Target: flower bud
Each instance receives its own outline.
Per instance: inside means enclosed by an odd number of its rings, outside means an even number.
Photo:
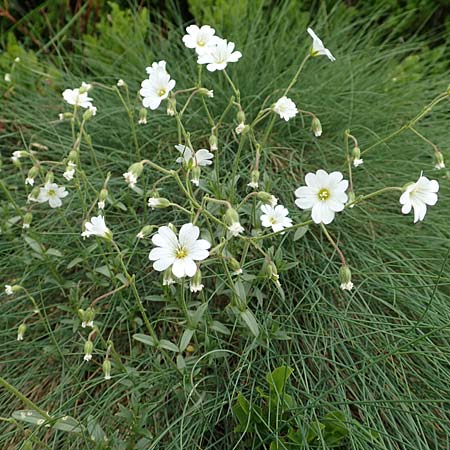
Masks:
[[[243,110],[239,110],[237,114],[237,120],[240,124],[244,124],[245,122],[246,117],[244,112]]]
[[[273,261],[269,261],[265,266],[264,270],[265,270],[267,276],[270,280],[275,282],[275,284],[279,285],[279,277],[276,265]]]
[[[93,86],[89,83],[82,82],[82,84],[80,88],[79,89],[79,93],[82,94],[88,92],[92,87]]]
[[[190,285],[190,290],[192,293],[196,293],[201,291],[204,287],[202,283],[202,275],[200,269],[198,269],[191,280]]]
[[[227,225],[232,225],[235,223],[239,223],[239,216],[237,212],[234,208],[228,208],[224,216],[224,220]]]
[[[175,97],[171,97],[168,101],[167,107],[167,111],[166,111],[168,116],[175,116],[176,114],[176,99]]]
[[[199,186],[201,169],[200,166],[194,166],[191,172],[191,181],[194,185]],[[192,162],[192,159],[191,160]]]
[[[231,257],[229,261],[234,275],[238,275],[242,274],[242,269],[238,261],[233,257]]]
[[[143,163],[142,162],[138,162],[131,165],[126,173],[123,174],[126,183],[130,185],[132,188],[136,185],[138,177],[142,174],[144,167]]]
[[[439,151],[438,150],[435,154],[435,165],[434,167],[439,170],[445,168],[445,164],[443,154]]]
[[[171,204],[169,200],[165,198],[161,197],[149,197],[148,202],[148,206],[153,209],[158,208],[156,209],[161,209],[169,207]]]
[[[45,180],[48,183],[53,183],[54,179],[54,175],[52,171],[48,171],[46,175]]]
[[[212,151],[216,151],[218,148],[218,139],[216,135],[215,134],[211,134],[209,138],[209,143],[211,152]]]
[[[261,191],[257,193],[257,198],[265,204],[269,205],[273,207],[278,204],[278,199],[273,195],[269,193],[262,191]]]
[[[35,181],[35,179],[39,172],[39,170],[38,166],[34,166],[29,169],[27,177],[25,181],[25,184],[30,184],[28,185],[33,186]]]
[[[94,326],[95,311],[93,308],[89,307],[85,312],[84,317],[85,322],[85,326],[93,328]],[[82,325],[83,329],[84,328],[83,326],[83,322]]]
[[[29,229],[32,221],[32,213],[30,212],[28,212],[24,215],[22,228],[25,229]]]
[[[361,159],[361,152],[359,147],[357,146],[355,146],[352,152],[353,162],[354,167],[358,167],[359,165],[363,164],[363,159]]]
[[[213,90],[209,90],[205,88],[200,88],[198,91],[200,94],[210,98],[213,98],[214,96]]]
[[[177,230],[175,226],[171,223],[170,222],[167,226],[175,233],[177,233]]]
[[[174,278],[173,277],[172,270],[171,266],[164,271],[163,278],[163,286],[168,286],[174,284],[175,282]]]
[[[105,201],[107,198],[108,194],[108,190],[106,188],[102,188],[99,194],[99,200],[101,201]]]
[[[28,201],[37,201],[38,195],[39,197],[40,189],[39,187],[35,187],[28,196]]]
[[[95,106],[90,106],[88,109],[87,108],[83,114],[83,119],[85,120],[89,120],[91,117],[96,115],[97,109]],[[87,139],[89,144],[91,143],[90,136],[86,134],[85,135],[85,139]]]
[[[251,181],[246,185],[254,189],[257,189],[259,185],[259,178],[260,174],[258,170],[252,170],[251,175]]]
[[[349,291],[353,288],[353,284],[351,281],[351,272],[348,266],[342,265],[339,271],[339,278],[341,283],[339,287],[343,290],[349,290]]]
[[[149,225],[147,225],[143,227],[137,235],[136,237],[139,239],[143,239],[151,233],[154,227],[155,226]]]
[[[24,335],[26,331],[27,327],[25,323],[21,323],[18,328],[17,341],[23,341]]]
[[[111,379],[111,363],[109,359],[107,358],[103,361],[102,367],[104,375],[104,379],[107,380]]]
[[[322,134],[322,128],[320,120],[315,116],[314,116],[312,120],[311,127],[313,132],[316,137],[320,137]]]
[[[350,208],[352,208],[356,205],[355,204],[351,204],[355,201],[356,197],[355,193],[353,191],[349,191],[348,194],[348,199],[347,206],[348,204]]]
[[[12,79],[11,76],[11,74],[9,73],[5,73],[4,77],[4,81],[7,83],[10,83]]]
[[[66,113],[60,113],[59,116],[58,115],[60,121],[63,121],[65,119],[72,119],[73,117],[73,113],[69,112],[64,112]]]
[[[85,342],[84,347],[84,352],[85,354],[83,359],[86,361],[90,361],[92,358],[92,354],[94,346],[93,347],[93,342],[89,339]]]
[[[141,108],[139,113],[139,117],[138,124],[147,124],[147,112],[146,108]]]
[[[119,79],[117,83],[116,82],[117,87],[125,87],[126,85],[125,81],[123,79]]]
[[[17,292],[21,289],[21,286],[19,285],[5,285],[5,294],[8,295],[12,295]]]

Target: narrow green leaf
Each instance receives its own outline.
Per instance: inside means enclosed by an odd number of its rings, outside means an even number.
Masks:
[[[132,338],[146,345],[153,346],[157,346],[158,344],[152,336],[150,336],[143,334],[134,334]]]

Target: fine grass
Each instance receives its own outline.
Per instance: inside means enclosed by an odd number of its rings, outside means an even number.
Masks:
[[[349,435],[342,449],[449,449],[450,309],[449,246],[450,192],[447,172],[433,170],[432,148],[408,130],[363,154],[364,165],[353,172],[356,194],[366,194],[386,186],[399,186],[417,180],[421,171],[440,182],[439,203],[428,211],[425,221],[414,226],[412,215],[402,216],[397,193],[387,193],[340,213],[328,229],[340,245],[351,268],[356,289],[349,293],[339,290],[339,258],[317,225],[295,242],[291,232],[265,240],[266,248],[273,246],[284,296],[261,276],[246,297],[262,331],[257,339],[227,309],[227,278],[212,264],[204,270],[206,289],[200,299],[208,304],[208,315],[230,327],[230,336],[208,329],[197,332],[183,372],[168,364],[158,351],[132,340],[132,334],[147,332],[130,289],[123,289],[98,301],[96,320],[100,330],[91,364],[83,363],[83,344],[88,332],[80,328],[76,312],[97,298],[121,286],[117,261],[112,249],[104,242],[80,239],[82,222],[109,172],[107,221],[126,256],[128,271],[136,275],[137,288],[159,336],[177,342],[185,328],[175,291],[164,290],[149,261],[150,240],[136,241],[135,236],[144,225],[183,224],[186,218],[174,210],[148,210],[145,199],[126,187],[121,174],[138,158],[126,111],[113,87],[120,77],[128,83],[136,123],[140,105],[135,95],[150,63],[163,59],[179,90],[196,83],[197,71],[194,54],[182,45],[183,27],[158,20],[145,28],[124,29],[120,41],[73,42],[74,53],[67,53],[58,38],[50,55],[40,58],[59,75],[42,74],[32,89],[27,81],[35,76],[34,68],[17,66],[19,81],[5,95],[0,112],[7,131],[0,136],[2,151],[2,223],[0,272],[5,284],[21,284],[33,295],[44,319],[29,318],[24,342],[16,342],[17,326],[34,311],[26,295],[3,296],[0,308],[3,325],[0,332],[0,375],[32,401],[55,416],[70,415],[85,424],[96,420],[110,442],[92,443],[89,434],[80,436],[8,421],[13,411],[25,406],[6,390],[0,390],[0,447],[7,449],[20,448],[28,437],[35,448],[194,449],[269,448],[257,434],[233,433],[236,422],[230,409],[239,391],[258,405],[257,387],[264,387],[266,373],[283,364],[295,368],[287,388],[298,406],[291,412],[300,430],[336,408],[346,415]],[[293,190],[303,184],[305,173],[319,169],[346,171],[344,133],[347,128],[357,137],[362,151],[398,129],[447,88],[444,72],[434,71],[441,61],[427,54],[424,41],[391,42],[385,32],[393,23],[375,26],[377,16],[354,19],[339,9],[315,12],[313,27],[338,60],[310,59],[290,95],[298,107],[318,114],[325,132],[319,140],[313,137],[307,115],[286,123],[278,118],[264,149],[260,168],[264,189],[277,196],[297,223],[308,217],[294,206]],[[269,105],[280,97],[309,48],[308,18],[285,4],[273,10],[255,9],[245,26],[216,31],[234,42],[244,57],[227,70],[240,91],[246,117],[253,118],[267,97]],[[80,86],[81,81],[95,82],[92,96],[99,113],[86,125],[93,146],[81,145],[81,164],[93,189],[72,188],[61,209],[34,207],[30,232],[21,233],[21,220],[29,191],[23,185],[29,165],[25,160],[20,171],[9,162],[9,154],[37,142],[48,149],[34,147],[41,160],[63,161],[73,144],[69,122],[57,120],[58,113],[69,110],[59,94],[64,88]],[[219,135],[220,178],[209,175],[211,193],[225,198],[235,184],[238,202],[246,195],[253,156],[250,147],[243,147],[236,181],[230,176],[238,143],[232,132],[237,123],[232,109]],[[141,155],[173,169],[178,140],[175,120],[165,115],[164,106],[148,115],[148,124],[135,129]],[[447,100],[428,113],[416,128],[443,150],[449,139]],[[184,120],[195,147],[206,147],[210,130],[199,99],[194,99]],[[215,92],[208,104],[215,118],[221,115],[232,93],[222,74],[203,72],[204,85]],[[103,381],[101,367],[107,340],[112,340],[123,366],[113,361],[112,380]],[[258,275],[265,262],[256,252],[243,268],[245,273]],[[401,63],[410,55],[420,55],[417,66],[409,69],[415,76],[403,76]],[[170,181],[161,188],[162,196],[181,202],[176,185]],[[159,175],[150,171],[138,181],[141,188],[148,191]],[[30,239],[61,254],[37,254]],[[55,178],[63,184],[64,165],[54,168]],[[187,303],[192,307],[200,301],[192,295]],[[244,225],[250,224],[250,213],[242,215]],[[262,137],[270,119],[259,128]],[[277,440],[278,429],[272,429],[272,440]],[[328,448],[320,440],[314,448]]]

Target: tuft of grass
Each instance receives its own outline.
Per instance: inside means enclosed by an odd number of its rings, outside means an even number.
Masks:
[[[60,75],[42,74],[34,90],[17,81],[2,102],[0,113],[7,131],[0,135],[3,159],[1,208],[2,223],[0,272],[5,283],[25,285],[34,298],[45,320],[30,317],[24,343],[16,341],[17,326],[34,310],[26,294],[2,298],[0,312],[4,325],[0,331],[0,373],[29,399],[55,415],[70,415],[85,423],[98,421],[110,444],[93,443],[88,434],[80,436],[13,423],[7,418],[23,405],[3,389],[0,393],[0,445],[6,449],[19,448],[27,438],[38,448],[87,448],[206,449],[263,448],[258,436],[236,434],[231,407],[240,391],[256,403],[256,389],[264,385],[266,373],[283,364],[294,368],[291,392],[299,408],[293,411],[300,429],[336,408],[348,416],[350,433],[345,449],[440,449],[449,448],[449,327],[449,184],[447,171],[433,171],[432,149],[408,130],[363,154],[364,165],[353,172],[356,194],[369,193],[386,185],[399,185],[416,180],[422,170],[441,184],[440,198],[423,223],[413,226],[411,216],[401,216],[397,194],[388,193],[340,214],[329,228],[342,248],[351,267],[356,288],[349,294],[339,291],[339,259],[318,227],[311,227],[300,240],[294,241],[291,234],[270,238],[274,251],[283,248],[277,259],[284,297],[262,280],[247,298],[263,332],[257,340],[224,308],[228,301],[210,289],[201,301],[209,303],[209,314],[230,326],[230,336],[209,330],[198,336],[183,372],[168,366],[157,352],[132,340],[133,333],[146,332],[130,289],[123,289],[98,301],[97,320],[105,340],[111,339],[124,367],[114,363],[112,381],[105,383],[100,370],[104,349],[98,340],[91,365],[83,364],[83,335],[76,310],[120,286],[115,256],[105,244],[79,239],[86,212],[82,204],[92,204],[109,172],[107,222],[125,251],[128,270],[134,274],[146,308],[161,337],[179,338],[182,318],[175,298],[162,298],[160,281],[147,259],[151,241],[137,242],[135,236],[144,225],[182,224],[183,218],[175,211],[148,211],[145,200],[126,188],[121,175],[137,158],[132,129],[121,101],[112,87],[120,77],[127,82],[135,115],[140,109],[136,94],[148,64],[164,59],[179,88],[194,84],[197,74],[194,54],[181,44],[182,26],[160,21],[145,25],[141,17],[129,15],[134,25],[121,30],[121,43],[99,38],[73,44],[80,50],[68,55],[57,39],[53,53],[40,59],[51,62]],[[333,11],[313,13],[315,30],[338,59],[332,64],[322,57],[309,61],[290,95],[299,107],[316,113],[325,129],[320,140],[313,137],[307,115],[286,123],[278,119],[262,156],[263,188],[277,196],[298,223],[304,215],[293,205],[293,190],[303,183],[304,174],[319,169],[346,171],[343,131],[349,129],[357,137],[362,151],[400,128],[449,85],[444,74],[426,68],[425,42],[416,39],[401,43],[381,39],[385,34],[375,16],[349,19],[338,6]],[[306,31],[307,16],[294,14],[287,3],[271,10],[256,8],[243,31],[229,27],[226,35],[244,55],[229,71],[239,90],[247,118],[255,115],[263,101],[273,103],[288,84],[310,44]],[[66,110],[60,92],[83,81],[94,82],[92,94],[99,113],[86,126],[94,147],[81,146],[82,166],[94,188],[86,191],[73,189],[60,210],[34,208],[31,231],[22,234],[20,218],[29,192],[24,185],[28,163],[19,171],[8,162],[9,154],[37,142],[40,159],[62,161],[73,144],[69,123],[58,121],[58,113]],[[136,128],[141,156],[173,168],[178,140],[176,126],[161,109],[148,114],[148,125]],[[244,197],[253,159],[249,146],[242,153],[236,182],[230,176],[237,145],[231,134],[237,124],[234,111],[228,114],[218,137],[222,143],[220,183],[225,193],[233,183],[240,198]],[[448,102],[443,102],[420,122],[417,129],[445,151],[448,140]],[[194,100],[185,122],[195,146],[206,146],[210,131],[199,100]],[[210,106],[215,118],[226,107],[231,91],[221,73],[203,73],[204,85],[215,91]],[[396,80],[400,63],[413,54],[424,60],[420,78]],[[30,238],[45,248],[60,251],[63,256],[37,256]],[[210,271],[206,275],[209,287],[225,285],[224,275]],[[243,268],[248,273],[258,273],[264,261],[258,255]],[[147,171],[139,185],[148,190],[158,175]],[[164,184],[164,197],[177,199],[176,185]],[[17,66],[20,76],[34,76],[33,67]],[[61,181],[63,166],[55,168],[55,177]]]

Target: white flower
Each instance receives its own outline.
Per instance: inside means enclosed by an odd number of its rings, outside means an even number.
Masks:
[[[83,108],[89,108],[93,106],[91,102],[93,99],[88,96],[87,90],[81,94],[79,88],[75,89],[66,89],[62,94],[64,99],[68,104],[73,105],[79,106]]]
[[[13,295],[13,290],[11,285],[5,285],[5,294],[8,295]]]
[[[148,206],[153,209],[154,209],[161,205],[161,201],[159,197],[149,197],[148,200]]]
[[[10,73],[6,73],[5,72],[4,77],[5,82],[10,83],[11,81],[11,75]]]
[[[123,174],[123,178],[124,177],[126,183],[130,185],[131,188],[134,188],[137,182],[137,177],[131,172],[127,172]]]
[[[98,201],[97,205],[98,209],[103,210],[104,210],[105,206],[105,201]]]
[[[87,353],[86,355],[85,353],[83,360],[89,362],[92,358],[92,354]]]
[[[353,164],[355,168],[363,164],[363,159],[359,159],[361,158],[357,159],[353,159]]]
[[[65,117],[64,114],[65,113],[59,113],[58,117],[60,121],[63,121]]]
[[[148,118],[145,117],[141,118],[138,120],[138,124],[143,125],[147,124],[147,119]]]
[[[91,112],[92,116],[95,116],[97,112],[97,107],[93,106],[89,106],[88,110]]]
[[[350,281],[348,281],[348,282],[340,284],[340,288],[343,290],[347,290],[350,291],[354,286],[354,284]]]
[[[140,232],[136,235],[137,240],[138,239],[144,239],[145,237],[144,233],[142,231]]]
[[[125,83],[123,79],[119,79],[117,83],[117,86],[120,87],[121,87],[125,86]]]
[[[247,186],[252,188],[253,189],[257,189],[259,187],[259,183],[256,181],[252,181],[248,183]]]
[[[27,184],[31,186],[34,186],[35,181],[34,178],[28,177],[25,179],[25,183],[27,186]]]
[[[292,226],[292,219],[288,218],[289,211],[282,205],[280,205],[273,207],[269,205],[262,205],[261,209],[264,214],[260,218],[262,226],[267,227],[271,227],[274,232],[282,231],[285,228]]]
[[[40,188],[39,194],[37,198],[37,202],[42,203],[48,202],[51,208],[56,208],[62,206],[62,202],[61,199],[66,197],[68,194],[64,186],[60,187],[55,183],[47,182],[44,187]]]
[[[328,224],[332,222],[335,216],[335,213],[343,210],[348,198],[345,192],[348,187],[348,181],[343,179],[343,173],[335,171],[329,174],[325,171],[321,169],[314,173],[308,173],[305,177],[306,186],[300,187],[294,192],[297,197],[295,204],[302,209],[312,209],[312,220],[316,223],[321,223]]]
[[[86,92],[90,90],[92,87],[93,86],[89,83],[82,82],[81,88],[82,92]]]
[[[214,91],[212,90],[207,90],[206,96],[210,98],[213,98],[214,96]]]
[[[311,28],[307,29],[308,34],[312,37],[313,41],[311,52],[311,55],[314,56],[323,55],[328,57],[331,61],[335,61],[334,57],[328,49],[324,47],[323,42],[322,42]]]
[[[158,229],[158,233],[152,237],[152,241],[156,248],[152,249],[149,255],[149,259],[153,261],[153,268],[158,271],[164,271],[172,266],[172,272],[177,278],[181,278],[185,276],[193,277],[197,270],[197,265],[194,261],[201,261],[207,258],[209,254],[210,243],[206,240],[202,239],[198,239],[200,232],[199,228],[191,223],[187,223],[182,226],[178,238],[169,226],[163,226]]]
[[[208,46],[210,46],[216,42],[220,38],[214,36],[215,30],[208,25],[205,25],[200,28],[196,25],[191,25],[186,28],[186,35],[184,35],[182,39],[186,47],[194,49],[198,55],[202,55],[208,50]]]
[[[445,168],[446,167],[444,162],[443,161],[441,162],[437,162],[434,167],[436,169],[440,170]]]
[[[22,152],[20,151],[14,151],[11,157],[11,161],[13,162],[17,162],[22,156]]]
[[[273,195],[271,195],[270,204],[270,206],[275,207],[275,204],[276,206],[278,202],[278,198]]]
[[[192,282],[190,285],[190,291],[193,293],[201,292],[203,290],[204,286],[203,284],[199,283]]]
[[[429,180],[428,178],[421,175],[416,183],[413,183],[407,186],[405,191],[401,196],[399,201],[403,206],[401,210],[403,214],[408,214],[414,207],[414,224],[418,221],[422,221],[427,211],[427,205],[435,205],[438,199],[437,193],[439,190],[439,183],[435,180]]]
[[[244,227],[239,223],[241,222],[235,222],[233,223],[226,228],[231,232],[232,236],[237,237],[239,236],[239,234],[245,231]]]
[[[241,134],[244,130],[246,126],[244,123],[239,123],[237,127],[235,129],[236,134]]]
[[[104,238],[111,238],[112,234],[108,227],[107,227],[103,216],[99,215],[91,218],[90,222],[86,222],[84,226],[85,231],[81,233],[81,236],[84,237],[96,236]]]
[[[284,96],[277,101],[273,107],[273,109],[276,113],[280,115],[280,117],[286,121],[294,117],[298,112],[295,103],[290,99]]]
[[[75,172],[75,169],[69,169],[71,170],[67,170],[63,173],[63,177],[68,181],[72,180],[74,176]]]
[[[200,149],[196,152],[192,152],[192,150],[186,146],[179,144],[174,147],[181,153],[181,157],[177,158],[176,163],[183,163],[188,164],[192,159],[193,166],[205,166],[213,164],[212,163],[211,159],[215,156],[206,149]]]
[[[153,63],[153,66],[146,69],[149,74],[150,74],[149,79],[144,80],[141,84],[142,89],[139,91],[141,96],[143,97],[143,106],[154,110],[158,108],[163,100],[167,98],[170,92],[175,87],[176,81],[170,79],[170,75],[165,70],[165,61],[161,61],[158,63]]]
[[[22,228],[23,229],[28,229],[30,228],[30,224],[28,223],[23,223]]]
[[[235,44],[224,39],[218,39],[213,46],[207,48],[207,51],[203,54],[199,55],[197,62],[199,64],[207,64],[207,70],[211,72],[218,70],[224,70],[229,62],[237,62],[241,58],[242,54],[238,51],[233,51],[235,47]]]

